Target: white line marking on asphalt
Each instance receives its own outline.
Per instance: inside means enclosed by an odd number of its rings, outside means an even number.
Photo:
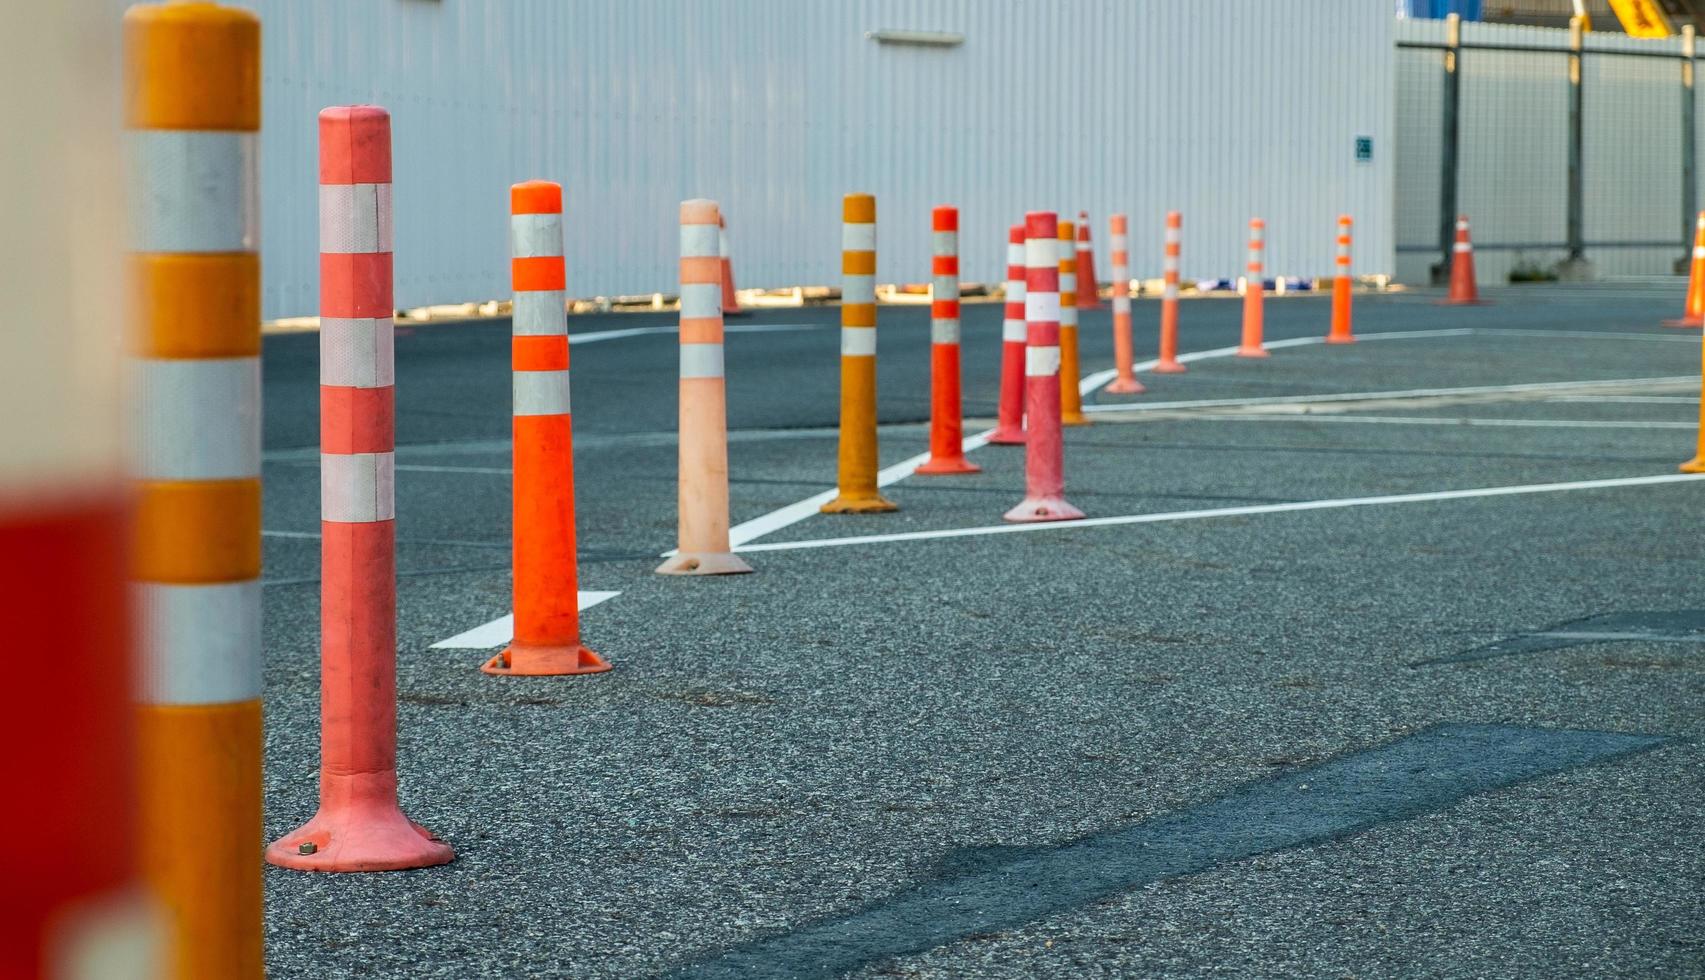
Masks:
[[[1698,404],[1700,400],[1699,396],[1655,396],[1600,394],[1587,394],[1583,395],[1558,395],[1545,400],[1557,403],[1620,404]]]
[[[302,532],[267,530],[261,530],[262,537],[270,537],[294,539],[311,539],[318,540],[323,536],[317,532]]]
[[[737,550],[755,539],[799,522],[817,513],[822,505],[834,499],[839,490],[830,489],[730,528],[730,544]],[[1471,328],[1453,328],[1444,330],[1379,332],[1358,335],[1359,340],[1421,339],[1464,336],[1473,333]],[[877,481],[878,487],[885,487],[908,477],[930,457],[927,452],[909,458],[879,471]],[[1235,355],[1237,346],[1181,354],[1177,360],[1187,363]],[[1100,371],[1085,377],[1080,382],[1080,393],[1088,395],[1116,377],[1116,371]],[[1324,344],[1324,337],[1301,337],[1267,342],[1267,349],[1273,349]],[[994,429],[990,429],[965,438],[962,444],[966,453],[986,445]],[[1134,371],[1150,371],[1159,363],[1156,358],[1133,365]],[[1126,406],[1086,406],[1086,410],[1111,410]],[[664,553],[663,558],[675,554],[672,550]]]
[[[678,325],[660,325],[568,334],[571,346],[642,336],[678,333]],[[724,326],[724,333],[752,333],[791,332],[809,330],[826,329],[826,325],[810,324],[737,324]]]
[[[1627,341],[1677,342],[1699,345],[1700,341],[1697,333],[1672,333],[1662,334],[1642,332],[1579,331],[1511,328],[1471,328],[1476,335],[1536,337],[1565,337]]]
[[[1586,392],[1599,388],[1616,388],[1634,385],[1662,385],[1691,383],[1698,380],[1692,376],[1663,376],[1572,382],[1547,382],[1449,388],[1436,388],[1233,398],[1085,406],[1085,412],[1140,412],[1223,407],[1426,398],[1478,394],[1556,391],[1560,392]]]
[[[1690,482],[1705,479],[1705,474],[1666,474],[1556,483],[1476,488],[1364,497],[1341,498],[1162,513],[1093,518],[1074,521],[998,525],[747,545],[734,550],[745,552],[799,550],[858,545],[1115,526],[1330,509],[1388,505]]]
[[[1222,422],[1248,421],[1253,422],[1347,422],[1354,423],[1441,426],[1591,429],[1697,429],[1698,423],[1666,421],[1570,420],[1502,419],[1491,418],[1374,416],[1325,413],[1252,414],[1246,413],[1192,413],[1166,419],[1170,421],[1187,421],[1198,420]]]
[[[433,644],[429,649],[490,649],[505,645],[513,638],[514,614],[508,614],[499,618]],[[619,595],[618,591],[579,591],[578,596],[578,609],[583,611]]]

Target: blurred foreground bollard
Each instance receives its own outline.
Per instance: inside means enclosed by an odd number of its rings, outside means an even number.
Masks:
[[[125,15],[126,126],[130,166],[132,257],[138,304],[131,347],[137,441],[131,464],[137,491],[133,568],[142,632],[139,743],[141,798],[140,855],[173,927],[175,977],[239,978],[263,975],[261,863],[262,827],[260,338],[257,157],[260,116],[260,22],[247,11],[206,3],[135,5]]]
[[[331,107],[320,112],[321,443],[322,569],[321,612],[321,758],[319,811],[308,823],[273,843],[265,855],[272,864],[300,870],[341,872],[398,870],[442,864],[454,859],[451,848],[405,816],[399,808],[396,763],[396,635],[391,145],[389,113],[376,106]]]
[[[16,39],[0,62],[0,133],[0,289],[6,305],[0,330],[0,598],[12,651],[0,705],[0,742],[8,746],[9,805],[0,810],[0,838],[12,843],[0,857],[0,976],[10,978],[164,977],[172,936],[162,909],[142,888],[137,867],[144,853],[137,832],[134,683],[137,675],[126,574],[126,479],[122,439],[123,333],[127,297],[122,240],[113,230],[122,219],[125,184],[111,97],[118,87],[117,25],[112,6],[92,0],[63,0],[57,3],[0,5],[0,36]],[[162,845],[192,848],[199,828],[192,827]]]
[[[678,445],[678,551],[655,570],[659,573],[708,575],[752,572],[750,565],[731,553],[722,308],[719,302],[717,243],[720,218],[716,202],[691,199],[680,206],[680,321]]]
[[[1026,498],[1003,516],[1013,523],[1081,519],[1085,514],[1064,500],[1062,432],[1060,418],[1060,317],[1063,305],[1059,288],[1060,249],[1058,223],[1054,212],[1029,212],[1026,216],[1026,311],[1027,333],[1026,366],[1027,397]]]

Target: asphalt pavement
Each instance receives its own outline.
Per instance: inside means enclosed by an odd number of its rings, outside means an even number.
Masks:
[[[1696,481],[1669,479],[1695,446],[1700,364],[1699,334],[1658,326],[1681,307],[1679,283],[1489,288],[1487,307],[1441,308],[1430,291],[1357,297],[1357,345],[1294,344],[1261,361],[1204,356],[1183,375],[1142,374],[1143,396],[1086,395],[1095,423],[1066,432],[1066,496],[1100,523],[1009,532],[1000,515],[1023,496],[1023,449],[988,445],[971,453],[983,474],[896,481],[893,515],[812,516],[751,540],[752,575],[692,580],[651,573],[675,537],[675,345],[672,314],[577,315],[570,320],[581,588],[621,593],[583,613],[583,639],[615,665],[607,675],[493,679],[476,669],[490,652],[431,647],[509,611],[509,323],[496,320],[400,328],[396,346],[400,769],[405,810],[457,848],[454,864],[415,872],[336,876],[267,869],[269,971],[273,977],[858,977],[1705,976],[1705,583]],[[317,334],[269,336],[265,344],[267,826],[276,836],[312,813],[318,769]],[[839,310],[809,306],[730,318],[726,352],[733,521],[754,521],[834,485]],[[879,327],[881,457],[890,466],[928,447],[928,308],[883,307]],[[963,310],[967,434],[995,413],[1001,305],[967,303]],[[1183,304],[1181,349],[1209,353],[1237,343],[1239,302],[1200,298]],[[1324,297],[1282,297],[1267,302],[1268,340],[1320,338],[1328,322]],[[1110,313],[1083,315],[1084,373],[1111,368]],[[1138,359],[1154,357],[1156,303],[1136,303]]]

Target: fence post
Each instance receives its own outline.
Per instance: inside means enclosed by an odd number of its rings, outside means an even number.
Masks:
[[[1696,176],[1696,109],[1694,83],[1694,65],[1696,34],[1694,25],[1689,24],[1682,26],[1681,110],[1681,164],[1682,238],[1683,254],[1675,261],[1675,273],[1684,274],[1691,268],[1694,227],[1698,206]]]
[[[1584,199],[1582,164],[1583,137],[1582,56],[1585,25],[1583,16],[1571,17],[1569,28],[1568,80],[1570,85],[1568,108],[1569,135],[1567,177],[1567,239],[1568,257],[1558,267],[1559,278],[1565,280],[1585,280],[1593,278],[1592,264],[1584,255],[1583,215]]]
[[[1457,192],[1460,94],[1459,57],[1461,22],[1458,14],[1452,12],[1445,17],[1446,33],[1441,117],[1442,129],[1440,167],[1439,243],[1440,261],[1430,268],[1432,285],[1441,285],[1448,281],[1452,260],[1456,219],[1458,212]]]

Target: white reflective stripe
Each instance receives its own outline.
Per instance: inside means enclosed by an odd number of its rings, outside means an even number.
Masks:
[[[876,330],[872,327],[841,327],[841,356],[874,356],[876,352]]]
[[[394,385],[394,322],[390,317],[374,318],[322,318],[320,322],[320,384],[345,387],[370,388]]]
[[[324,521],[347,523],[361,523],[394,519],[394,454],[390,452],[350,454],[321,453],[321,516]]]
[[[1025,264],[1027,268],[1052,268],[1057,266],[1058,258],[1058,250],[1054,239],[1038,238],[1028,238],[1025,244]]]
[[[1163,256],[1163,272],[1177,272],[1179,268],[1179,257],[1175,256]]]
[[[1056,346],[1027,346],[1025,359],[1026,375],[1032,377],[1048,377],[1058,375],[1061,361],[1060,347]]]
[[[680,315],[682,319],[718,317],[722,317],[722,300],[720,283],[691,283],[681,285],[680,306]]]
[[[134,360],[137,398],[133,420],[136,427],[134,475],[144,479],[181,480],[249,478],[260,474],[260,363],[258,357],[180,360],[141,358]]]
[[[518,416],[560,415],[570,414],[570,379],[568,370],[547,370],[543,371],[513,371],[512,414]]]
[[[842,223],[842,251],[874,251],[876,247],[876,225],[872,223]]]
[[[1056,240],[1057,245],[1056,260],[1070,260],[1075,258],[1077,250],[1075,241],[1069,240]]]
[[[1025,296],[1025,316],[1027,322],[1058,322],[1061,310],[1060,295],[1056,292],[1031,292]]]
[[[875,303],[875,275],[865,275],[843,274],[842,299],[842,304]]]
[[[1026,298],[1027,284],[1024,279],[1008,279],[1005,286],[1005,299],[1009,302],[1021,302]]]
[[[680,375],[681,379],[696,378],[720,378],[724,376],[724,349],[722,343],[692,343],[680,345]]]
[[[391,184],[363,184],[319,185],[319,231],[321,252],[339,254],[391,252],[393,247]]]
[[[1460,219],[1455,223],[1456,230],[1466,232],[1469,228],[1469,224],[1467,220]]]
[[[1173,282],[1167,282],[1163,286],[1162,300],[1175,301],[1179,298],[1179,287],[1177,283]]]
[[[1180,229],[1171,227],[1165,229],[1164,243],[1169,244],[1177,244],[1180,240]]]
[[[1070,327],[1075,329],[1078,323],[1078,318],[1077,307],[1073,304],[1066,304],[1062,303],[1060,307],[1059,323],[1062,328]]]
[[[933,243],[933,254],[937,256],[958,256],[958,231],[932,231]]]
[[[1350,253],[1350,246],[1347,244],[1339,244],[1337,251],[1339,257],[1349,258]]]
[[[143,704],[162,705],[219,704],[254,700],[261,696],[261,585],[257,579],[238,582],[188,585],[145,583],[136,585],[142,640],[142,662],[139,699]]]
[[[721,246],[723,237],[718,226],[714,224],[691,223],[680,225],[679,241],[681,258],[720,257],[723,253]]]
[[[1077,277],[1075,272],[1063,272],[1059,274],[1059,293],[1075,293],[1077,285]]]
[[[1131,308],[1129,296],[1116,291],[1112,298],[1113,310],[1117,313],[1129,313]]]
[[[1124,251],[1128,250],[1128,236],[1125,234],[1115,234],[1110,236],[1110,243],[1109,248],[1113,251]]]
[[[512,336],[546,336],[566,334],[566,303],[564,290],[535,290],[514,292],[512,315]]]
[[[510,235],[511,255],[515,258],[544,257],[559,257],[564,255],[562,213],[550,213],[511,214]]]
[[[1696,246],[1693,250],[1692,255],[1694,259],[1705,259],[1705,246]]]
[[[1261,249],[1252,246],[1248,251],[1247,256],[1247,264],[1252,267],[1258,267],[1262,261],[1262,253]]]
[[[728,240],[725,229],[718,225],[718,252],[720,257],[727,259],[730,255]]]
[[[1027,340],[1027,326],[1025,321],[1008,319],[1003,321],[1002,336],[1003,342],[1015,342],[1022,343]]]
[[[932,284],[932,298],[938,300],[956,300],[960,298],[960,283],[956,276],[936,276]]]
[[[1453,244],[1453,252],[1471,252],[1472,248],[1471,244],[1467,242],[1457,242]]]
[[[183,130],[130,130],[127,135],[131,247],[133,251],[163,253],[249,252],[258,249],[258,167],[257,134],[248,132]],[[29,134],[9,133],[7,139],[27,139]]]
[[[931,319],[931,336],[933,344],[949,344],[956,345],[960,343],[960,321],[956,319]]]
[[[1021,243],[1008,243],[1007,250],[1007,264],[1010,266],[1023,266],[1025,263],[1025,245]]]

